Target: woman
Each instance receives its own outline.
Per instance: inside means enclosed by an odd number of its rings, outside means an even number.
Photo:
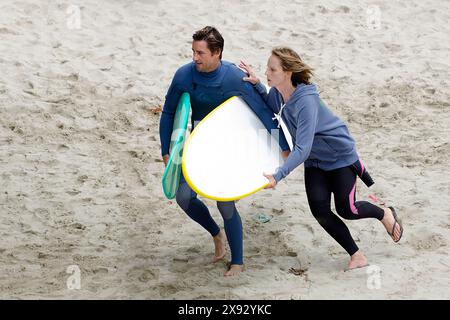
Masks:
[[[271,88],[268,94],[247,64],[241,61],[240,67],[249,75],[243,79],[256,86],[270,108],[276,113],[276,117],[292,137],[293,148],[285,163],[273,174],[265,175],[270,182],[267,188],[273,188],[294,169],[304,162],[305,166],[305,185],[310,210],[319,223],[350,255],[349,269],[367,266],[367,259],[355,243],[346,225],[331,210],[331,194],[333,193],[337,213],[345,219],[375,218],[381,221],[394,242],[398,242],[402,236],[403,230],[392,207],[382,208],[366,201],[355,201],[356,174],[368,176],[359,160],[354,140],[351,136],[345,123],[332,113],[320,99],[316,86],[310,82],[313,70],[304,63],[298,54],[290,48],[274,48],[268,61],[266,74],[268,83]]]

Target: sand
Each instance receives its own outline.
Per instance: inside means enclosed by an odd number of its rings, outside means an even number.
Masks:
[[[127,1],[86,1],[2,0],[0,14],[0,263],[0,299],[450,299],[450,181],[448,177],[450,157],[450,3],[446,1],[289,1]],[[273,191],[264,190],[237,202],[243,222],[245,272],[234,278],[223,278],[227,260],[212,265],[213,244],[209,235],[185,215],[175,202],[164,198],[160,182],[163,171],[158,130],[161,105],[175,70],[191,60],[191,36],[194,31],[208,24],[218,27],[225,39],[224,59],[237,63],[242,59],[253,65],[259,77],[264,78],[265,65],[272,46],[287,45],[297,50],[316,71],[315,80],[328,106],[348,124],[361,156],[377,183],[370,189],[358,184],[358,198],[366,200],[371,193],[396,207],[406,231],[400,243],[394,244],[378,220],[348,221],[348,227],[369,260],[370,267],[344,272],[349,256],[316,222],[309,210],[304,190],[303,167],[297,169]],[[224,224],[213,201],[204,200],[220,225]],[[274,217],[265,224],[254,219],[259,213]]]

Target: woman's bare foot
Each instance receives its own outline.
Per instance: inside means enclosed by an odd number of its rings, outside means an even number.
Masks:
[[[400,238],[401,234],[401,227],[399,223],[396,223],[396,221],[393,214],[391,209],[389,208],[384,208],[384,216],[382,220],[381,221],[382,223],[393,240],[393,241],[398,242]],[[395,223],[395,227],[393,231],[393,229]]]
[[[368,265],[367,260],[363,253],[362,254],[361,250],[359,250],[351,256],[351,260],[348,266],[348,270],[357,269],[355,268],[360,268],[364,267]]]
[[[215,262],[219,261],[225,257],[226,253],[226,248],[225,244],[226,242],[226,238],[225,234],[223,230],[220,230],[219,234],[214,237],[213,237],[215,248],[215,254],[213,258],[213,262]]]
[[[243,265],[233,264],[229,266],[229,270],[224,273],[224,276],[235,276],[240,274],[243,270]]]

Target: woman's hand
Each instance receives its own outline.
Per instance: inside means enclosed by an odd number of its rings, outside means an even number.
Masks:
[[[264,188],[267,189],[275,189],[276,184],[277,186],[277,182],[274,178],[273,175],[268,175],[263,173],[264,176],[269,180],[269,184]]]
[[[243,61],[242,60],[239,66],[241,68],[247,73],[247,77],[244,77],[243,80],[251,83],[254,85],[256,85],[260,81],[256,76],[253,71],[252,68]]]

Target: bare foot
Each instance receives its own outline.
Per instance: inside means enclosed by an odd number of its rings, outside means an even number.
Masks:
[[[225,257],[226,253],[226,249],[225,245],[226,241],[226,237],[224,231],[220,230],[219,234],[214,237],[213,237],[215,248],[215,254],[213,258],[213,262],[215,262],[219,261]]]
[[[396,223],[395,226],[393,233],[392,231],[394,226],[395,220],[391,209],[385,207],[384,212],[384,216],[382,220],[381,221],[388,233],[395,242],[399,241],[399,239],[401,235],[401,227],[399,223]]]
[[[229,270],[224,273],[224,276],[228,277],[229,276],[235,276],[240,274],[243,270],[243,265],[233,264],[229,266]]]
[[[362,254],[361,250],[359,250],[351,256],[351,260],[348,266],[348,269],[346,270],[351,270],[353,269],[360,268],[364,267],[368,265],[367,260],[363,253]]]

